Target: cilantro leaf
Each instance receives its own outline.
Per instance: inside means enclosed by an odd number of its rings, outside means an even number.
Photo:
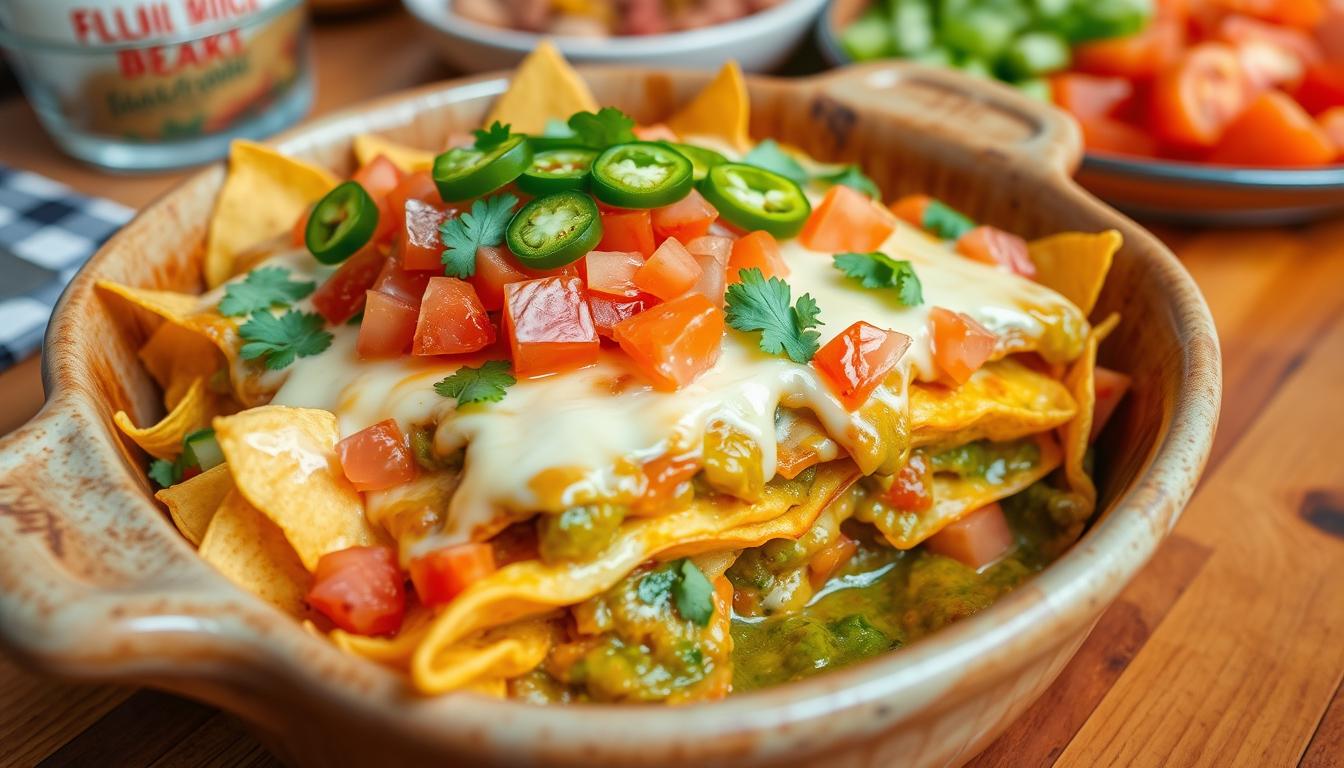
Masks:
[[[496,402],[503,399],[506,393],[506,389],[516,383],[515,377],[511,375],[509,362],[502,360],[490,360],[477,367],[464,366],[435,384],[434,389],[439,395],[449,398],[456,398],[459,406],[480,402]]]
[[[910,262],[905,260],[896,260],[880,252],[860,253],[840,253],[833,257],[835,267],[851,278],[859,279],[863,287],[873,289],[893,288],[897,290],[900,303],[907,306],[917,306],[923,303],[922,285]]]
[[[662,567],[644,575],[637,586],[637,595],[641,601],[650,606],[657,606],[663,604],[671,595],[674,586],[679,579],[679,575],[676,569],[671,567]]]
[[[319,354],[329,347],[333,339],[332,334],[324,330],[324,323],[322,315],[291,310],[280,316],[276,316],[267,311],[254,312],[238,330],[241,337],[248,342],[241,347],[240,354],[244,360],[261,359],[268,370],[281,370],[298,358]]]
[[[156,458],[149,466],[148,473],[151,479],[162,488],[167,488],[180,481],[180,470],[176,462]]]
[[[832,185],[842,185],[850,187],[874,199],[880,199],[881,193],[877,185],[855,165],[851,164],[844,167],[833,173],[820,175],[814,178],[824,183]]]
[[[755,146],[744,156],[742,162],[772,171],[788,178],[801,185],[808,183],[808,173],[796,159],[784,151],[777,142],[771,139],[766,139]]]
[[[477,249],[486,246],[497,246],[503,242],[506,229],[518,200],[513,194],[506,193],[477,200],[473,203],[471,210],[440,224],[440,238],[446,249],[442,255],[445,275],[460,278],[469,278],[475,273]]]
[[[965,215],[938,200],[930,200],[925,210],[922,223],[923,229],[936,235],[942,239],[955,241],[975,227],[975,223]]]
[[[809,362],[818,349],[819,332],[809,329],[822,324],[818,318],[820,309],[810,295],[804,293],[794,306],[790,307],[791,291],[789,283],[774,277],[765,279],[760,269],[752,268],[739,271],[741,282],[728,287],[726,294],[727,305],[726,321],[729,326],[744,332],[761,331],[760,348],[767,353],[777,355],[782,352],[797,363]]]
[[[597,113],[582,112],[572,115],[567,122],[580,144],[599,149],[616,144],[634,141],[635,137],[633,130],[634,120],[618,109],[611,107],[603,107]]]
[[[227,284],[225,294],[218,307],[220,313],[226,316],[240,316],[274,307],[287,307],[292,303],[308,296],[316,289],[316,283],[289,280],[290,272],[284,268],[271,266],[257,268],[248,273],[243,281]]]
[[[490,150],[502,144],[511,137],[510,124],[501,124],[497,119],[486,129],[473,131],[475,138],[475,148],[479,150]]]
[[[682,559],[677,568],[679,577],[672,587],[672,595],[678,611],[682,617],[700,626],[707,626],[713,614],[714,605],[712,597],[714,589],[711,583],[690,559]]]

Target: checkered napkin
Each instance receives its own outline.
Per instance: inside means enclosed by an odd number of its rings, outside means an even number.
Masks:
[[[49,316],[67,282],[94,251],[133,215],[133,210],[111,201],[84,196],[46,177],[0,165],[0,370],[4,370],[39,349]]]

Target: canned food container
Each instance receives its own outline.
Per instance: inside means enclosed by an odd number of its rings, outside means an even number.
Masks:
[[[312,102],[307,16],[302,0],[0,0],[0,45],[44,127],[67,153],[93,164],[116,170],[155,170],[197,164],[222,157],[233,138],[261,138],[294,123],[308,111]]]

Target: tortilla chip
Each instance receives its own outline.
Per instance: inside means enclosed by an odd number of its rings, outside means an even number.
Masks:
[[[212,396],[207,392],[205,380],[198,377],[189,387],[177,405],[158,422],[152,426],[141,428],[136,426],[125,411],[118,411],[114,416],[114,421],[123,433],[149,454],[159,459],[172,460],[182,451],[183,437],[209,425],[210,421],[216,414]]]
[[[1089,517],[1095,506],[1097,493],[1094,481],[1084,467],[1084,459],[1090,440],[1095,402],[1095,384],[1094,375],[1097,351],[1100,344],[1118,324],[1120,317],[1114,312],[1093,328],[1087,339],[1083,353],[1066,374],[1064,381],[1078,404],[1077,416],[1062,427],[1061,435],[1064,446],[1064,477],[1070,490],[1080,495],[1085,501]]]
[[[199,555],[240,587],[292,615],[302,616],[308,611],[304,599],[311,584],[311,577],[277,526],[249,504],[235,489],[228,494],[214,515],[200,544]]]
[[[1056,291],[1079,307],[1086,314],[1090,314],[1098,298],[1115,254],[1123,244],[1122,236],[1115,229],[1098,233],[1062,233],[1031,242],[1029,246],[1029,254],[1037,269],[1036,281]]]
[[[549,620],[529,620],[491,629],[479,635],[444,649],[429,664],[412,667],[413,682],[419,691],[428,694],[439,694],[467,687],[473,688],[525,674],[540,664],[550,650],[554,631]]]
[[[512,126],[512,131],[534,134],[542,134],[548,119],[565,120],[577,112],[597,112],[599,105],[587,85],[550,42],[544,39],[515,69],[508,90],[497,99],[485,121],[486,126],[496,121]]]
[[[235,257],[258,243],[290,230],[300,215],[338,183],[336,177],[323,168],[286,156],[267,146],[243,140],[236,140],[231,144],[228,174],[218,197],[209,227],[204,266],[206,286],[213,288],[235,274]]]
[[[218,509],[226,497],[234,488],[233,479],[226,464],[220,464],[192,478],[157,492],[154,497],[167,506],[170,516],[180,533],[195,546],[199,547]]]
[[[214,374],[226,367],[227,363],[213,342],[200,333],[171,322],[163,322],[139,351],[138,356],[146,369],[163,390],[165,407],[171,409],[179,403],[191,385],[198,379],[209,380]]]
[[[920,383],[913,384],[909,391],[912,447],[949,447],[984,439],[1003,442],[1027,436],[1063,425],[1076,415],[1077,407],[1068,386],[1009,358],[985,365],[961,386],[950,388]]]
[[[694,99],[666,121],[666,125],[682,137],[697,135],[720,137],[734,147],[745,152],[751,145],[749,134],[750,103],[742,73],[736,61],[728,61],[718,74]]]
[[[334,628],[329,634],[330,639],[339,647],[383,664],[404,667],[409,661],[416,647],[422,642],[434,613],[419,603],[409,605],[400,630],[395,636],[387,637],[358,635]]]
[[[353,141],[353,150],[358,162],[361,166],[366,165],[374,160],[380,155],[384,156],[406,174],[430,169],[436,156],[434,152],[403,145],[374,134],[358,134]]]
[[[314,570],[321,555],[355,546],[381,544],[384,540],[367,522],[361,497],[346,479],[335,454],[339,433],[335,416],[329,411],[278,406],[262,406],[214,420],[215,433],[240,493],[265,516],[279,526],[307,569]]]

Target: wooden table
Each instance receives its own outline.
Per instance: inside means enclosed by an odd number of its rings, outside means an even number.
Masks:
[[[1225,398],[1221,425],[1203,484],[1172,536],[1110,609],[1056,684],[973,766],[1242,765],[1324,767],[1344,764],[1344,473],[1337,432],[1344,422],[1344,219],[1304,228],[1221,232],[1159,230],[1201,285],[1215,315],[1225,357]],[[237,720],[208,707],[157,692],[54,684],[0,659],[0,766],[247,766],[276,764]],[[316,40],[319,80],[317,113],[383,93],[452,75],[426,47],[407,43],[417,33],[408,17],[396,12],[321,24]],[[22,166],[136,207],[168,188],[178,176],[109,177],[58,155],[20,98],[0,103],[0,163]],[[42,395],[36,360],[0,375],[0,432],[9,431],[36,412]]]

